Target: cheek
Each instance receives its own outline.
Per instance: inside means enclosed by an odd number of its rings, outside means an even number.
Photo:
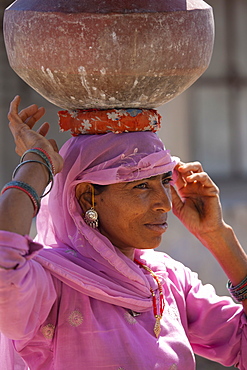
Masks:
[[[99,216],[99,220],[101,220],[104,224],[111,223],[115,223],[123,213],[120,206],[119,207],[119,202],[117,202],[111,197],[101,197],[97,203],[96,207],[95,207],[97,211]]]
[[[101,219],[105,227],[110,223],[116,225],[121,228],[131,227],[142,218],[146,211],[145,204],[144,206],[145,200],[126,196],[115,196],[112,194],[101,196],[98,200],[95,208],[99,215],[99,222]]]

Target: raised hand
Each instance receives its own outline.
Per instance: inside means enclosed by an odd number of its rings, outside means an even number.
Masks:
[[[8,115],[9,122],[9,126],[15,141],[16,147],[16,151],[18,155],[22,156],[25,151],[34,147],[39,147],[45,150],[50,156],[52,160],[56,173],[61,171],[63,165],[63,161],[62,157],[58,153],[58,148],[55,140],[51,139],[47,140],[45,136],[46,136],[49,130],[49,123],[45,122],[41,126],[37,131],[34,131],[33,128],[36,122],[44,115],[45,111],[43,107],[39,108],[35,104],[28,107],[24,109],[18,113],[18,110],[20,102],[20,97],[16,96],[13,100],[10,105],[10,109]]]
[[[219,196],[219,190],[207,173],[203,171],[202,165],[198,162],[192,162],[190,163],[179,163],[176,168],[178,175],[176,183],[176,188],[172,187],[173,212],[187,228],[193,234],[201,240],[205,234],[220,230],[224,224]]]

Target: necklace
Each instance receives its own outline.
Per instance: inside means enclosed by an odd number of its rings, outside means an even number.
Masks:
[[[158,339],[161,329],[160,321],[163,315],[165,303],[164,304],[164,299],[163,290],[159,279],[157,275],[147,266],[141,262],[135,259],[134,258],[134,262],[141,266],[143,268],[150,273],[157,283],[159,291],[159,314],[158,311],[158,307],[157,302],[156,295],[153,289],[151,287],[150,289],[151,295],[152,293],[153,310],[154,316],[156,320],[155,319],[154,333]]]

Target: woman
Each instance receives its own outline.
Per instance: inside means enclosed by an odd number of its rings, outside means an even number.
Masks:
[[[191,370],[195,368],[194,352],[228,366],[235,365],[242,369],[247,369],[246,338],[247,293],[246,289],[247,259],[231,227],[223,221],[217,187],[197,162],[185,164],[170,156],[153,132],[95,135],[81,135],[71,139],[64,145],[59,155],[55,143],[45,138],[49,128],[46,122],[37,133],[31,129],[45,112],[33,105],[18,113],[20,98],[16,97],[11,104],[9,115],[10,127],[15,140],[17,153],[22,157],[22,163],[14,173],[14,181],[4,187],[1,198],[0,307],[0,329],[4,336],[1,344],[5,369],[12,369],[14,360],[20,367],[19,354],[30,369],[123,369],[127,370],[140,369]],[[236,304],[229,298],[216,296],[212,287],[202,285],[194,273],[165,254],[152,250],[158,246],[167,227],[167,214],[171,210],[216,258],[230,279],[229,286],[234,297],[243,304]],[[53,173],[57,174],[50,195],[44,198],[37,220],[38,237],[33,242],[28,236],[33,215],[39,211],[39,199]]]

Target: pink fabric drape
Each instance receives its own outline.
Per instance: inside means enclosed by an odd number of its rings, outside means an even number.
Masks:
[[[110,241],[96,230],[91,229],[83,220],[80,207],[75,196],[75,186],[81,182],[89,182],[103,185],[136,180],[172,171],[179,159],[175,157],[171,157],[156,134],[148,132],[117,134],[109,133],[102,135],[82,135],[70,139],[61,150],[61,154],[65,159],[64,168],[56,177],[55,184],[49,196],[43,199],[41,209],[37,219],[38,236],[36,240],[43,245],[54,248],[49,251],[40,252],[36,259],[62,281],[85,294],[94,298],[142,312],[152,308],[150,293],[150,281],[144,278],[137,266],[112,245]]]

